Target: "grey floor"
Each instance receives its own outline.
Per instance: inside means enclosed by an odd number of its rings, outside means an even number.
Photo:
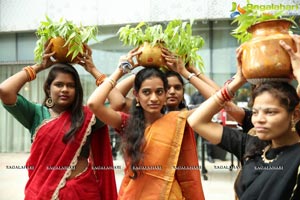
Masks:
[[[24,199],[24,195],[23,191],[27,180],[27,169],[10,169],[12,165],[20,167],[24,166],[29,155],[30,154],[24,153],[0,153],[0,200],[19,200]],[[230,161],[222,161],[216,159],[214,163],[206,162],[205,166],[208,171],[207,176],[208,180],[204,180],[202,176],[202,183],[205,196],[207,200],[234,200],[233,184],[237,174],[238,170],[237,161],[234,161],[233,169],[231,172],[228,168],[232,165]],[[121,169],[115,170],[116,175],[116,179],[118,188],[119,188],[123,175],[124,164],[122,159],[119,155],[117,159],[114,162],[115,166],[120,166]]]

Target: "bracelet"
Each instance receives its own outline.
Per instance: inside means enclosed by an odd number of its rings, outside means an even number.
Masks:
[[[35,79],[36,77],[36,73],[34,69],[33,70],[32,66],[27,66],[22,69],[26,72],[28,79],[27,81],[31,81]]]
[[[126,74],[130,72],[133,68],[133,67],[130,62],[126,61],[121,61],[123,62],[120,62],[118,67],[119,67],[120,70],[122,70],[123,74]]]
[[[193,76],[197,76],[193,73],[190,73],[187,79],[189,82],[190,80]]]
[[[224,86],[221,90],[221,94],[225,101],[229,101],[235,96],[231,96],[228,91],[227,89],[228,88]]]
[[[201,72],[199,72],[195,75],[198,77],[203,73]]]
[[[218,97],[217,93],[216,93],[212,96],[214,100],[219,106],[224,107],[225,103],[226,102],[220,103],[223,101]]]
[[[224,102],[225,104],[226,101],[223,97],[223,99],[216,93],[219,92],[221,93],[221,90],[219,90],[215,93],[216,95],[216,96],[219,100],[220,102]]]
[[[103,83],[106,77],[106,75],[104,74],[100,74],[96,79],[96,86],[98,86]]]
[[[106,80],[111,84],[112,88],[114,88],[116,84],[116,81],[111,78],[107,78],[104,80]]]
[[[233,98],[235,95],[235,93],[234,93],[230,90],[228,86],[230,84],[226,84],[226,89],[230,97]]]
[[[224,84],[225,85],[231,83],[234,79],[234,77],[231,77],[231,78],[227,80]]]

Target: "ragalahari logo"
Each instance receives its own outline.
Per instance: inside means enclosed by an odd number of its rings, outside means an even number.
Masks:
[[[242,8],[240,5],[235,2],[232,2],[232,7],[230,13],[231,11],[230,17],[233,18],[245,13],[247,9],[260,11],[261,12],[266,12],[270,13],[278,11],[283,11],[288,15],[294,15],[299,13],[299,8],[300,6],[297,4],[293,4],[289,5],[280,3],[281,4],[273,4],[275,3],[267,4],[253,4],[249,2],[248,0],[246,6]],[[246,9],[246,10],[244,9],[245,7]]]
[[[236,2],[232,2],[232,8],[230,12],[231,12],[230,17],[230,18],[234,18],[239,15],[244,14],[246,12],[240,5],[239,3],[238,6]]]

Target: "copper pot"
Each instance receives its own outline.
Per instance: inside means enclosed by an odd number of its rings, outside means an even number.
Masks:
[[[291,25],[291,22],[287,20],[279,20],[271,20],[258,23],[254,24],[248,30],[249,33],[252,33],[252,39],[242,45],[243,50],[242,61],[242,72],[245,78],[250,82],[254,83],[258,81],[267,80],[289,80],[291,76],[292,71],[290,58],[287,52],[280,46],[279,41],[283,40],[295,50],[297,49],[293,40],[289,34],[289,29]]]
[[[55,55],[53,56],[58,62],[65,63],[75,63],[76,61],[76,56],[72,61],[72,54],[71,54],[67,56],[69,50],[69,46],[65,46],[65,42],[67,41],[61,37],[57,37],[53,38],[49,41],[52,41],[53,45],[51,50],[53,51],[51,52],[55,52]]]
[[[162,56],[161,46],[162,48],[163,44],[157,44],[153,46],[147,42],[144,42],[139,48],[139,50],[142,49],[142,53],[138,56],[138,61],[141,66],[148,67],[162,67],[166,66],[165,60]]]

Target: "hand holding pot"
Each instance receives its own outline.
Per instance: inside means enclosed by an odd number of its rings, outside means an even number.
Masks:
[[[84,53],[77,56],[76,61],[77,59],[76,63],[84,67],[84,68],[87,72],[91,72],[94,68],[96,68],[93,61],[92,56],[92,51],[90,47],[86,44],[84,44],[85,53],[84,51]]]
[[[167,65],[168,69],[172,70],[180,74],[181,74],[186,71],[187,71],[183,62],[182,58],[172,53],[167,49],[166,48],[162,48],[162,55],[164,58],[166,62],[166,67]]]
[[[199,74],[199,75],[202,74],[200,70],[197,68],[196,68],[194,64],[191,64],[190,62],[186,64],[186,69],[191,73],[195,73],[196,75]]]
[[[241,46],[240,47],[236,49],[236,53],[237,65],[237,71],[235,75],[234,74],[234,79],[239,79],[237,80],[241,81],[241,83],[245,83],[247,82],[245,77],[244,76],[242,72],[242,60],[243,50]]]
[[[137,56],[141,54],[143,52],[137,47],[129,51],[127,55],[123,56],[120,57],[119,62],[119,68],[124,72],[122,73],[127,73],[136,67],[140,65],[138,61]]]
[[[291,36],[294,41],[296,45],[296,51],[293,50],[293,48],[282,40],[281,39],[280,44],[289,55],[290,56],[293,73],[293,76],[298,80],[296,81],[300,82],[300,36],[298,35],[291,35]]]
[[[54,60],[52,56],[54,56],[55,52],[52,52],[52,48],[53,44],[49,39],[45,44],[44,49],[45,49],[42,57],[42,61],[40,65],[38,66],[40,66],[40,70],[38,71],[43,70],[49,68],[51,66],[57,62],[57,61]]]

